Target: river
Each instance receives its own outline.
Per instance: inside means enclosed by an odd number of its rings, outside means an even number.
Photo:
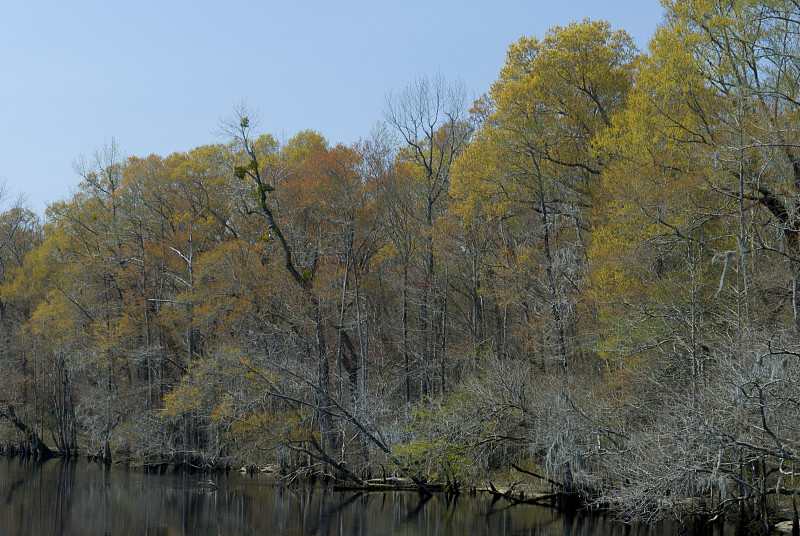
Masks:
[[[177,469],[157,474],[123,466],[106,467],[84,461],[52,460],[42,463],[0,457],[0,534],[11,536],[82,535],[146,535],[151,536],[184,535],[443,535],[513,535],[628,536],[677,534],[681,527],[673,524],[645,527],[628,526],[604,516],[581,513],[566,515],[549,508],[527,505],[510,506],[503,500],[495,502],[487,494],[463,495],[454,499],[438,494],[426,501],[411,492],[372,493],[335,492],[321,487],[285,487],[266,477],[240,474],[191,474]],[[217,490],[205,483],[212,478]]]

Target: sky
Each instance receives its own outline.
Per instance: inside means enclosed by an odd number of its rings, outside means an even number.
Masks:
[[[303,129],[317,130],[331,143],[350,144],[368,136],[382,118],[387,94],[400,92],[421,75],[461,81],[471,99],[487,91],[503,66],[508,46],[523,36],[543,37],[549,28],[588,18],[608,20],[614,29],[626,29],[644,51],[664,13],[657,0],[606,1],[560,0],[415,0],[397,1],[247,0],[71,1],[4,0],[0,26],[0,176],[10,193],[7,203],[21,196],[29,207],[41,215],[49,203],[68,198],[80,180],[72,164],[115,140],[127,156],[143,156],[187,151],[201,145],[226,141],[218,136],[220,120],[231,116],[234,105],[244,102],[262,118],[259,130],[284,141]]]

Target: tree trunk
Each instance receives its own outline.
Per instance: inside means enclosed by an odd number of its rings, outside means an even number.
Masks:
[[[406,407],[410,402],[410,391],[409,342],[408,313],[408,259],[405,258],[403,264],[403,277],[402,300],[402,348],[404,368],[405,400]]]
[[[44,442],[36,431],[17,417],[13,405],[9,404],[5,404],[5,408],[0,411],[0,417],[4,417],[24,435],[27,442],[33,450],[37,457],[41,459],[47,459],[53,457],[53,452]]]
[[[564,331],[559,305],[558,295],[554,280],[553,268],[554,266],[550,243],[548,208],[545,200],[545,196],[543,179],[536,163],[538,173],[539,189],[538,193],[540,204],[541,217],[543,229],[543,246],[545,254],[547,282],[551,300],[551,309],[555,327],[558,344],[558,351],[564,373],[568,373],[568,365]]]

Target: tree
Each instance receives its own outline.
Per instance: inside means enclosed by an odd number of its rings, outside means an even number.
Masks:
[[[33,307],[40,295],[41,288],[32,289],[28,292],[18,292],[17,283],[26,261],[41,245],[43,238],[43,230],[37,216],[23,205],[22,200],[18,200],[0,212],[0,389],[4,393],[0,400],[0,415],[24,435],[29,450],[45,458],[52,454],[42,438],[45,431],[38,425],[42,422],[41,414],[36,412],[35,403],[38,392],[31,356],[19,333],[30,317]],[[0,202],[7,203],[9,194],[5,185],[0,185]]]
[[[433,311],[436,299],[440,297],[435,288],[437,274],[434,250],[434,224],[448,206],[448,194],[452,164],[467,144],[472,133],[472,126],[468,120],[465,103],[465,93],[462,86],[457,84],[449,86],[441,76],[433,78],[420,77],[397,96],[390,95],[387,99],[384,115],[389,125],[396,129],[406,145],[398,156],[418,172],[421,206],[416,216],[422,223],[422,247],[424,272],[419,307],[419,357],[424,366],[439,359],[444,360],[444,350],[440,350],[436,327],[446,323],[437,317],[443,310]],[[440,377],[440,390],[445,391],[445,377]],[[422,383],[423,394],[433,387]]]
[[[793,56],[796,51],[796,5],[780,2],[669,2],[667,21],[651,43],[650,56],[642,60],[628,109],[619,116],[604,145],[616,158],[605,174],[601,210],[589,254],[593,261],[591,293],[604,335],[597,346],[619,369],[635,407],[655,407],[667,400],[676,411],[670,418],[655,412],[628,416],[636,423],[636,443],[642,446],[636,459],[621,457],[619,472],[631,481],[653,469],[654,454],[647,446],[654,436],[671,443],[666,452],[688,451],[709,453],[662,467],[637,495],[657,502],[664,488],[679,489],[686,496],[704,495],[708,501],[695,510],[714,517],[736,507],[743,520],[753,517],[767,524],[769,488],[781,485],[774,469],[794,456],[790,431],[795,414],[785,402],[792,396],[783,391],[790,368],[782,358],[794,335],[794,268],[796,245],[793,214],[796,203],[795,129],[787,127],[794,117],[797,88]],[[637,492],[631,490],[627,500],[636,503]],[[733,490],[728,498],[714,490]],[[686,433],[686,423],[700,423]]]
[[[571,323],[568,315],[575,310],[574,303],[588,268],[584,237],[588,226],[586,208],[594,203],[600,175],[605,165],[605,157],[591,150],[595,141],[610,125],[612,116],[623,108],[632,83],[635,49],[631,38],[623,31],[612,31],[608,23],[584,20],[564,28],[554,26],[542,41],[524,37],[510,47],[506,63],[490,92],[476,104],[475,113],[481,123],[475,140],[459,164],[453,190],[463,218],[487,219],[524,234],[516,234],[508,246],[513,251],[514,263],[527,259],[543,266],[542,274],[531,274],[543,283],[543,288],[530,289],[530,297],[538,302],[546,295],[551,321],[549,330],[554,336],[543,352],[552,353],[566,373],[572,351],[568,348],[567,333]],[[509,273],[522,267],[507,267]]]

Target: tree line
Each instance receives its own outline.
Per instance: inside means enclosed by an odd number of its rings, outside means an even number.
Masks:
[[[670,514],[734,517],[768,526],[770,513],[798,491],[800,440],[798,277],[800,213],[800,4],[785,0],[667,0],[664,20],[643,53],[628,34],[602,21],[584,20],[512,43],[497,79],[477,101],[468,104],[463,87],[436,77],[420,77],[401,92],[387,96],[383,125],[354,145],[333,144],[310,129],[282,142],[262,133],[252,111],[238,105],[221,127],[227,141],[167,156],[125,157],[114,142],[75,165],[81,181],[71,198],[50,205],[44,222],[20,205],[0,213],[0,434],[7,447],[146,463],[180,462],[210,467],[275,464],[285,471],[326,473],[363,483],[372,471],[390,470],[412,478],[420,487],[439,482],[457,488],[513,467],[539,475],[560,491],[642,521]]]

